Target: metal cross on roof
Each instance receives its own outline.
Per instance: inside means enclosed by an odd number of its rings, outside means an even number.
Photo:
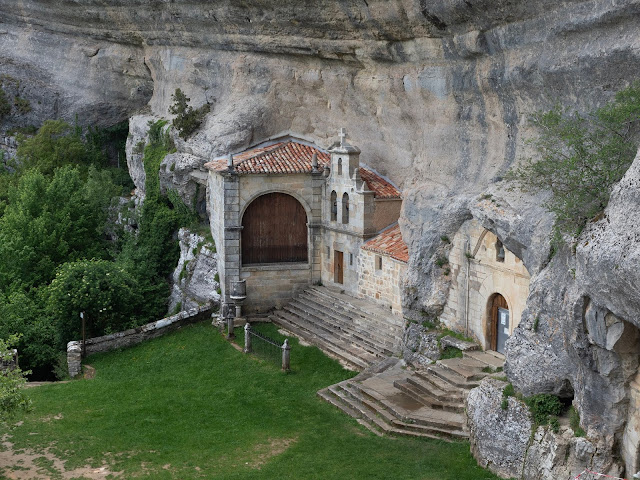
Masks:
[[[344,146],[344,142],[347,136],[346,130],[343,126],[343,128],[340,128],[339,134],[340,140],[340,146]]]

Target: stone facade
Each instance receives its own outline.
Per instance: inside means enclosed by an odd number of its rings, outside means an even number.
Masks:
[[[447,327],[464,333],[478,341],[486,349],[492,348],[491,329],[491,299],[496,294],[502,295],[507,302],[509,313],[509,336],[519,324],[528,297],[530,277],[528,272],[521,260],[503,246],[503,260],[499,259],[499,240],[497,236],[472,219],[464,223],[454,237],[448,260],[450,269],[451,283],[447,302],[440,318]]]
[[[365,250],[361,250],[360,257],[360,262],[358,268],[359,277],[358,286],[358,292],[361,297],[371,299],[380,304],[390,307],[391,311],[396,315],[402,315],[401,295],[401,291],[404,275],[407,267],[406,263],[394,259],[389,256],[377,254],[373,252]],[[376,263],[381,261],[382,268],[378,268]]]
[[[243,311],[248,314],[263,312],[286,303],[302,288],[310,284],[321,283],[338,287],[356,297],[359,293],[359,277],[360,248],[366,240],[376,236],[380,229],[397,220],[402,202],[399,192],[388,182],[376,174],[360,166],[359,159],[360,150],[346,143],[343,138],[327,152],[298,139],[287,138],[271,141],[230,158],[234,167],[229,168],[229,159],[214,160],[206,165],[209,170],[207,202],[212,235],[218,248],[218,262],[222,303],[230,306],[233,302],[230,295],[232,283],[241,280],[246,281],[247,298],[243,302]],[[307,221],[308,260],[304,262],[288,262],[242,265],[242,240],[243,218],[248,207],[258,198],[269,193],[282,193],[292,196],[305,210]],[[399,305],[399,297],[395,298],[387,302]],[[309,157],[311,152],[315,152],[313,162]]]

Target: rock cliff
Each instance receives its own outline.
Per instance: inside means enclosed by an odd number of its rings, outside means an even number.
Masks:
[[[523,140],[534,135],[526,116],[557,101],[585,110],[601,104],[640,75],[640,0],[322,0],[302,5],[296,0],[263,1],[127,0],[0,0],[0,84],[13,103],[16,97],[28,102],[29,108],[16,108],[0,121],[0,131],[57,118],[107,125],[132,117],[128,162],[140,194],[144,195],[144,171],[134,148],[146,136],[147,120],[167,116],[172,93],[180,87],[196,107],[208,102],[213,107],[202,128],[186,142],[176,138],[177,152],[163,161],[162,188],[173,185],[187,198],[199,195],[187,174],[212,158],[286,131],[328,146],[340,126],[348,126],[350,142],[361,147],[363,161],[402,186],[404,199],[401,227],[411,255],[404,302],[408,315],[437,315],[446,300],[448,283],[432,266],[444,234],[452,237],[462,223],[473,217],[499,236],[509,250],[521,257],[532,276],[531,293],[520,326],[507,345],[507,374],[516,387],[525,393],[550,392],[574,399],[590,437],[600,446],[608,443],[610,457],[622,456],[628,474],[640,461],[633,446],[640,426],[628,419],[638,406],[630,405],[637,363],[639,300],[638,160],[615,192],[605,217],[584,231],[575,250],[560,251],[549,260],[548,232],[553,219],[539,206],[543,199],[522,196],[503,188],[499,180],[506,170],[529,151]],[[483,192],[490,192],[501,206],[481,200]],[[548,478],[542,474],[525,472],[528,478]]]

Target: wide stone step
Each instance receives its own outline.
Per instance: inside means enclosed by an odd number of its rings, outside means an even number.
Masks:
[[[383,409],[377,408],[375,404],[369,402],[355,389],[344,383],[328,388],[337,396],[338,396],[354,410],[366,417],[369,422],[373,423],[387,433],[398,435],[419,436],[444,439],[451,438],[468,438],[466,432],[452,428],[441,428],[436,426],[413,423],[408,423],[396,418]]]
[[[449,382],[443,379],[437,375],[427,369],[417,369],[412,372],[414,377],[420,380],[425,383],[425,385],[433,387],[439,391],[448,392],[454,392],[464,397],[465,389],[456,387]]]
[[[387,355],[384,348],[361,341],[349,332],[344,331],[338,328],[332,328],[332,326],[316,319],[310,318],[300,310],[291,305],[287,305],[280,311],[274,313],[274,315],[279,315],[286,319],[291,323],[297,325],[301,328],[332,344],[342,346],[347,346],[351,349],[361,350],[366,352],[376,358],[382,358]]]
[[[413,375],[406,378],[407,382],[413,385],[416,390],[437,400],[442,402],[457,403],[464,403],[464,395],[461,390],[452,388],[442,389],[429,382],[425,382],[418,376]]]
[[[314,288],[303,292],[300,296],[321,306],[324,310],[337,317],[347,319],[354,324],[376,329],[385,333],[401,338],[404,324],[398,325],[398,319],[393,315],[389,313],[386,317],[365,311],[361,309],[356,309],[352,306],[343,304],[338,298],[330,297],[325,293],[320,293]]]
[[[410,413],[403,409],[399,404],[406,404],[406,401],[399,402],[398,395],[405,395],[399,392],[394,395],[392,400],[386,397],[374,389],[368,388],[358,383],[354,383],[349,385],[354,389],[358,391],[363,398],[367,398],[378,410],[387,412],[397,419],[405,423],[416,424],[448,430],[463,430],[466,423],[465,417],[459,413],[440,410],[431,409],[423,405],[417,410],[413,409]],[[406,397],[410,400],[415,401],[410,397]]]
[[[355,410],[341,399],[332,393],[328,387],[317,392],[318,397],[326,401],[358,421],[358,423],[362,425],[369,430],[379,436],[384,436],[381,430],[367,421],[361,418],[360,413]]]
[[[336,357],[348,365],[358,370],[362,370],[371,364],[376,362],[379,358],[363,350],[356,346],[330,342],[326,340],[322,335],[310,330],[291,320],[285,312],[277,312],[270,316],[271,321],[289,331],[296,336],[312,343],[331,356]]]
[[[442,364],[438,364],[427,367],[428,371],[453,386],[459,388],[467,390],[477,387],[480,383],[479,381],[467,380],[450,369],[445,368]]]
[[[482,363],[472,359],[466,359],[454,358],[452,359],[437,360],[436,364],[458,375],[468,382],[471,381],[479,381],[489,373],[482,372],[482,368],[486,366]]]
[[[461,413],[464,411],[464,406],[459,402],[444,402],[436,399],[426,392],[420,390],[413,384],[406,380],[394,381],[394,386],[417,401],[428,407],[433,409]]]
[[[301,317],[303,313],[321,328],[325,328],[329,331],[336,332],[344,332],[349,335],[351,335],[357,340],[368,344],[375,348],[376,352],[384,353],[386,355],[392,355],[393,351],[394,343],[388,339],[370,332],[359,329],[351,321],[339,319],[329,315],[323,311],[321,306],[311,304],[311,302],[302,298],[297,298],[288,304],[284,309],[294,308]]]
[[[392,325],[404,329],[404,318],[394,315],[388,310],[372,303],[365,299],[360,299],[329,290],[325,287],[312,286],[305,291],[323,298],[332,304],[334,308],[339,308],[371,321],[378,321],[385,325]]]
[[[502,368],[504,365],[504,361],[491,354],[487,352],[479,351],[467,351],[463,352],[463,358],[469,358],[473,359],[482,363],[486,366],[492,367],[495,369]]]

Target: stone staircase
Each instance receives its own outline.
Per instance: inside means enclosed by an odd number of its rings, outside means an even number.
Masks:
[[[396,353],[399,349],[404,327],[404,320],[394,315],[388,310],[361,299],[355,298],[326,287],[313,286],[308,288],[280,310],[274,311],[269,317],[271,321],[300,338],[317,346],[327,354],[339,360],[348,367],[358,370],[362,370]]]
[[[354,378],[320,390],[317,395],[355,418],[365,427],[378,434],[402,435],[453,440],[468,439],[464,402],[469,390],[479,385],[482,378],[489,375],[499,375],[505,358],[496,352],[466,351],[463,358],[440,360],[427,368],[419,369],[407,368],[402,360],[389,358],[367,369]]]

